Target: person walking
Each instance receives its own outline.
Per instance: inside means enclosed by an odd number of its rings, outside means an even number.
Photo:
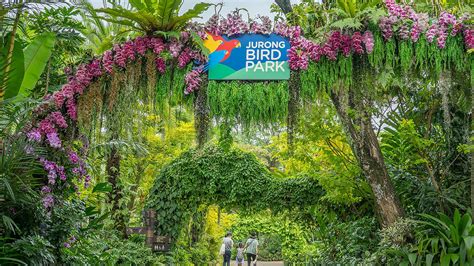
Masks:
[[[243,266],[244,260],[244,244],[241,242],[239,242],[237,250],[236,259],[237,266]]]
[[[233,247],[232,233],[230,232],[228,232],[223,240],[224,251],[223,258],[223,266],[230,266],[231,256],[231,251]]]
[[[251,266],[252,262],[254,266],[258,265],[257,264],[258,244],[256,233],[252,233],[250,237],[247,241],[244,248],[247,258],[248,266]]]

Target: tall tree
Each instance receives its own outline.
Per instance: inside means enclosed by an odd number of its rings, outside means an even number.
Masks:
[[[337,111],[339,117],[343,125],[350,140],[353,152],[372,190],[380,223],[384,227],[391,225],[399,218],[404,215],[404,211],[396,194],[386,166],[384,161],[379,142],[373,128],[371,120],[371,115],[369,111],[371,95],[366,89],[371,87],[367,82],[370,80],[368,71],[369,67],[367,62],[362,58],[354,57],[354,74],[353,72],[354,81],[347,89],[342,86],[336,86],[330,93],[331,99]],[[342,0],[337,2],[339,11],[338,14],[343,14],[342,19],[352,19],[354,26],[363,24],[357,22],[365,8],[369,7],[375,3],[360,3],[350,0]],[[289,0],[275,0],[283,11],[291,11],[291,4]],[[334,17],[336,21],[340,17]],[[286,17],[292,17],[290,14]]]
[[[351,146],[354,154],[372,190],[374,196],[376,208],[382,227],[389,226],[395,222],[404,215],[404,211],[396,194],[385,164],[381,149],[371,121],[372,120],[370,112],[371,98],[365,90],[369,87],[368,68],[366,60],[355,57],[354,62],[354,83],[347,88],[343,86],[336,87],[330,92],[332,100],[342,124],[349,137]]]
[[[289,85],[288,115],[287,118],[287,141],[290,153],[292,153],[294,149],[294,136],[297,132],[298,121],[298,117],[300,109],[301,100],[300,98],[301,82],[300,73],[293,71],[290,76]],[[291,24],[296,24],[296,21],[294,20],[293,11],[290,0],[277,0],[275,1],[287,18],[287,21]]]

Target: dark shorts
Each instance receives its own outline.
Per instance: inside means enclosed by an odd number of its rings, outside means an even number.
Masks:
[[[254,260],[256,259],[256,255],[254,254],[248,253],[246,254],[247,256],[248,265],[251,265]]]

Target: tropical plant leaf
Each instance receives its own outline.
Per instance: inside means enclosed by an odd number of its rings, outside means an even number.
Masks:
[[[194,18],[200,18],[200,15],[205,11],[212,5],[210,4],[201,2],[201,3],[196,4],[193,8],[187,11],[182,15],[173,19],[169,26],[170,28],[179,27],[183,25],[189,21]]]
[[[465,236],[464,238],[464,242],[466,246],[467,251],[468,250],[472,250],[474,246],[474,236]]]
[[[105,183],[100,183],[96,185],[94,186],[96,187],[94,187],[92,192],[94,193],[99,192],[110,192],[112,191],[112,187],[111,186],[108,182],[103,182]]]
[[[193,38],[194,43],[198,45],[200,48],[202,53],[206,56],[208,56],[210,51],[209,50],[208,48],[204,46],[204,43],[200,36],[195,32],[192,31],[191,33],[191,37]]]
[[[14,263],[16,263],[22,265],[28,265],[28,264],[20,260],[14,258],[0,257],[0,261],[8,261]]]
[[[354,18],[344,18],[346,19],[339,20],[331,24],[331,27],[341,29],[360,29],[362,26],[362,24],[358,19]]]
[[[8,51],[8,45],[4,46],[1,52],[0,69],[3,73],[1,76],[2,80],[0,82],[5,89],[4,99],[8,99],[17,95],[21,84],[23,80],[25,69],[24,58],[24,54],[20,43],[16,39],[15,41],[10,66],[8,73],[5,72],[7,68],[6,64],[7,58],[6,58]],[[5,39],[9,40],[9,36]]]
[[[147,7],[141,0],[129,0],[128,2],[130,3],[131,7],[139,10],[144,9],[148,8]]]
[[[148,28],[148,20],[141,16],[136,12],[131,11],[126,9],[118,6],[114,8],[102,8],[96,9],[97,12],[106,14],[112,17],[113,21],[110,19],[106,17],[104,17],[104,19],[110,22],[114,23],[118,23],[122,25],[125,25],[130,26],[134,24],[130,21],[132,21],[140,25],[143,31],[144,30]]]
[[[55,43],[56,37],[54,33],[45,33],[40,35],[39,35],[25,48],[24,52],[25,72],[23,80],[19,91],[19,95],[25,96],[28,94],[29,90],[33,89],[40,77],[51,55]]]
[[[415,265],[415,264],[417,260],[417,254],[415,253],[410,253],[409,255],[408,253],[408,258],[410,262],[411,265]]]
[[[159,27],[163,27],[168,24],[173,16],[177,11],[181,5],[182,4],[182,0],[159,0],[157,10],[156,8],[156,13],[159,17]]]
[[[427,266],[431,266],[434,258],[434,255],[432,254],[427,254],[426,257],[426,264]]]

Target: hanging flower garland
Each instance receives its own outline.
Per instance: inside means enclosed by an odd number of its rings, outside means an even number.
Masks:
[[[38,157],[47,174],[47,183],[41,189],[43,206],[47,209],[51,209],[54,205],[55,199],[53,193],[55,189],[63,189],[68,186],[73,186],[78,181],[82,182],[85,187],[89,185],[91,178],[87,172],[85,160],[87,150],[87,142],[83,140],[81,152],[77,153],[72,146],[71,132],[76,125],[78,117],[78,99],[87,89],[90,84],[94,81],[114,75],[125,70],[128,64],[140,58],[145,58],[147,53],[152,53],[155,57],[155,66],[157,71],[162,74],[166,71],[166,57],[177,59],[179,68],[184,68],[193,60],[203,60],[204,56],[198,50],[194,50],[190,47],[184,47],[184,44],[188,43],[190,36],[188,32],[183,32],[179,39],[174,38],[167,42],[160,38],[154,37],[139,37],[120,45],[115,45],[112,49],[107,51],[100,57],[92,59],[89,63],[80,65],[74,75],[70,76],[68,82],[58,91],[51,95],[46,96],[43,103],[35,109],[31,125],[25,129],[28,140],[44,146],[55,159],[50,158]]]
[[[205,31],[217,35],[226,35],[230,37],[235,35],[256,33],[266,35],[274,33],[287,37],[290,41],[291,47],[288,51],[288,59],[291,70],[307,70],[310,61],[317,62],[324,56],[331,61],[336,61],[339,54],[348,57],[354,54],[356,55],[371,54],[374,48],[374,37],[371,31],[360,32],[356,31],[351,35],[338,31],[332,31],[327,34],[326,42],[316,43],[303,37],[300,26],[289,26],[285,23],[279,22],[272,26],[271,20],[267,17],[259,17],[246,23],[237,9],[220,20],[218,15],[212,16],[198,32],[205,38]],[[431,21],[427,14],[418,14],[410,5],[399,5],[393,0],[385,0],[385,6],[389,15],[380,19],[378,26],[385,40],[388,41],[396,36],[401,40],[410,40],[416,43],[424,33],[429,43],[435,42],[440,49],[445,49],[448,36],[454,37],[463,32],[467,50],[474,49],[474,30],[463,24],[468,18],[467,14],[459,19],[445,11],[440,14],[439,18]],[[195,78],[204,71],[196,69],[188,73],[186,95],[193,92],[200,87]]]
[[[336,60],[339,52],[342,52],[347,58],[351,53],[362,54],[368,54],[372,52],[374,42],[373,35],[369,30],[363,33],[359,32],[355,32],[352,36],[336,31],[330,33],[328,40],[325,44],[321,45],[311,41],[303,37],[301,28],[298,26],[290,26],[283,22],[278,22],[273,25],[271,19],[265,16],[260,16],[253,20],[245,22],[238,9],[226,16],[226,18],[219,19],[219,15],[214,15],[200,28],[195,28],[200,36],[206,36],[206,32],[216,35],[225,35],[230,37],[235,35],[246,34],[261,34],[268,35],[274,33],[285,37],[289,39],[291,47],[288,51],[288,58],[290,69],[295,71],[307,69],[310,61],[318,62],[324,56],[331,60]],[[203,69],[198,67],[187,74],[185,81],[186,85],[185,93],[189,94],[199,89],[201,79],[195,78],[205,71],[201,70]]]

